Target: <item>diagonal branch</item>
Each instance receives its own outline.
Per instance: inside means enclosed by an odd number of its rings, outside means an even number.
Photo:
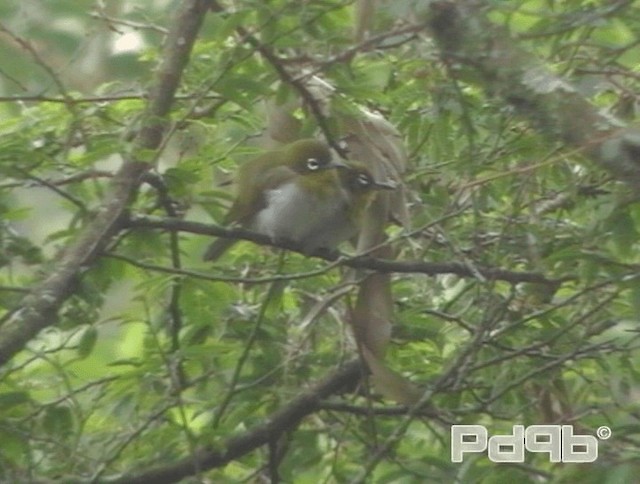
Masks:
[[[505,101],[513,106],[544,135],[553,140],[576,148],[619,179],[627,182],[634,187],[640,187],[640,129],[638,125],[626,127],[618,120],[601,112],[584,98],[580,92],[528,52],[518,46],[504,29],[489,20],[486,14],[486,2],[482,0],[438,0],[430,4],[429,26],[440,50],[443,60],[451,67],[450,72],[454,73],[464,67],[473,70],[480,85],[489,92],[498,93]],[[598,14],[599,18],[628,7],[633,3],[629,0],[610,1]]]
[[[262,57],[270,64],[284,83],[289,85],[297,91],[311,111],[318,125],[329,145],[337,151],[341,156],[346,157],[344,149],[335,141],[335,137],[332,132],[326,115],[324,113],[318,101],[314,96],[307,88],[302,80],[294,76],[287,70],[282,61],[272,50],[270,47],[262,43],[254,36],[240,25],[236,29],[241,38],[259,52]],[[215,12],[224,12],[224,8],[215,0],[213,2]]]
[[[184,68],[188,61],[191,50],[209,5],[209,0],[191,0],[183,3],[172,23],[174,27],[167,38],[163,60],[156,74],[155,82],[143,119],[142,125],[134,144],[133,156],[125,161],[114,178],[109,193],[90,224],[64,250],[57,263],[22,301],[2,328],[0,335],[0,366],[6,363],[43,329],[55,323],[59,308],[71,294],[80,274],[92,264],[105,245],[119,229],[123,212],[135,196],[144,174],[153,166],[148,154],[160,146],[167,122],[165,118],[170,109]]]
[[[341,367],[312,389],[303,393],[274,413],[266,423],[256,426],[241,434],[231,438],[214,449],[206,448],[197,451],[196,455],[188,456],[172,464],[147,470],[136,475],[125,475],[113,480],[105,480],[112,484],[142,484],[151,483],[159,484],[176,482],[197,472],[224,466],[233,460],[237,459],[262,446],[277,439],[283,434],[296,428],[305,417],[321,409],[321,402],[330,396],[344,392],[358,382],[364,370],[358,360],[353,360]]]

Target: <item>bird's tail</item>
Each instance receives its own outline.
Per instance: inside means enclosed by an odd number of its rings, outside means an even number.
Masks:
[[[226,238],[219,238],[211,244],[207,249],[203,256],[203,261],[215,261],[221,257],[237,240]]]

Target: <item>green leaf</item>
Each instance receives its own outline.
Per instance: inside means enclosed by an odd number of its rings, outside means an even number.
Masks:
[[[98,338],[98,333],[97,329],[93,326],[88,326],[84,331],[78,343],[77,351],[79,357],[83,359],[88,357],[90,355],[94,348]]]
[[[2,442],[2,457],[17,466],[23,466],[27,454],[29,449],[29,444],[25,436],[20,432],[2,425],[4,426],[0,426],[0,442]],[[3,470],[0,468],[0,476],[3,476]]]
[[[6,410],[18,405],[23,405],[31,401],[30,393],[26,391],[15,391],[13,392],[8,392],[0,393],[0,410]]]
[[[45,431],[53,437],[66,438],[73,432],[74,420],[71,410],[67,406],[61,405],[47,407],[44,413],[42,424]]]

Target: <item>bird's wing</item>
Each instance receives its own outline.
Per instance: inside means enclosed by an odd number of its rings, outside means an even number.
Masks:
[[[225,219],[226,224],[234,222],[245,224],[250,221],[251,217],[261,210],[266,207],[267,201],[266,195],[268,191],[274,189],[298,175],[291,169],[285,166],[265,166],[258,170],[254,165],[254,170],[241,170],[238,179],[238,189],[244,196],[238,197],[231,207]]]
[[[280,166],[267,170],[265,173],[260,174],[261,179],[259,185],[262,192],[274,189],[283,184],[286,183],[296,177],[301,176],[289,167],[280,165]]]

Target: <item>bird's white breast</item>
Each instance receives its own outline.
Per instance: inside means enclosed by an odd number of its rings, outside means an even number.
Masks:
[[[269,190],[266,195],[266,207],[259,212],[255,217],[252,224],[252,229],[269,236],[275,241],[280,240],[291,240],[301,244],[305,250],[311,252],[320,248],[334,248],[341,242],[351,237],[355,230],[347,214],[349,200],[348,196],[342,189],[330,197],[323,197],[310,192],[292,182],[284,184],[276,189]]]

